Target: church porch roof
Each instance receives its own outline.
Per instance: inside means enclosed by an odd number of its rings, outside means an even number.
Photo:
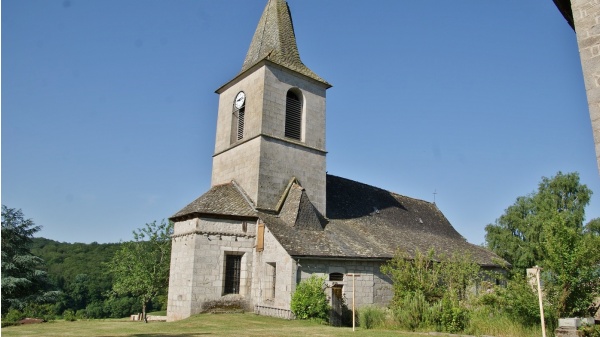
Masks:
[[[195,216],[210,215],[222,217],[257,217],[257,213],[251,200],[239,186],[233,180],[229,183],[213,186],[211,189],[170,217],[171,221],[178,221],[184,218]]]

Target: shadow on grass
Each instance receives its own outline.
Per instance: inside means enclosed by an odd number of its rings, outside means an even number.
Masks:
[[[214,333],[206,332],[198,332],[196,333],[179,333],[171,334],[157,333],[153,333],[133,334],[127,336],[129,337],[193,337],[201,335],[211,335]],[[114,337],[114,335],[107,335],[105,336],[98,336],[101,337]]]

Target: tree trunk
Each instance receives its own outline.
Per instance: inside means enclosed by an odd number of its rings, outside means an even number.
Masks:
[[[148,323],[146,312],[146,302],[144,301],[142,308],[142,315],[145,323]]]

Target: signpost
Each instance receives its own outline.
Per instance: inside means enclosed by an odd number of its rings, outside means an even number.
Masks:
[[[532,268],[536,270],[536,279],[537,281],[538,295],[540,312],[542,329],[542,333],[543,337],[546,337],[545,324],[544,318],[543,303],[541,286],[540,277],[540,272],[542,268],[536,265]]]
[[[351,274],[347,274],[348,276],[352,276],[352,287],[353,285],[352,292],[352,330],[355,331],[355,286],[355,278],[361,276],[360,274],[352,273]]]

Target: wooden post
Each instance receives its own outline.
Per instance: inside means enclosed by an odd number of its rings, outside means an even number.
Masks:
[[[533,267],[536,271],[536,276],[538,292],[538,296],[540,312],[541,317],[542,335],[544,337],[546,337],[545,323],[543,306],[543,302],[540,277],[540,272],[542,268],[541,268],[537,265]]]
[[[351,273],[353,274],[348,274],[348,276],[352,276],[352,286],[353,284],[352,293],[352,316],[353,314],[352,321],[352,330],[355,331],[355,287],[355,277],[360,277],[360,274]]]

